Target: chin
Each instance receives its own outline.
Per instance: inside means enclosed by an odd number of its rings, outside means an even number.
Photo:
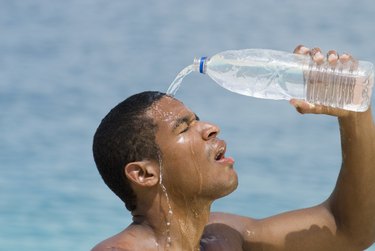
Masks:
[[[234,178],[228,183],[226,183],[226,186],[221,189],[221,193],[220,194],[216,199],[224,197],[230,194],[235,191],[238,186],[238,181],[237,176]]]
[[[236,178],[233,182],[232,184],[231,182],[231,186],[227,194],[223,195],[225,196],[231,193],[237,189],[238,185],[238,181],[237,176]]]

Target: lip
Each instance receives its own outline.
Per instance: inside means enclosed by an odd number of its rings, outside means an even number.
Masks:
[[[225,155],[227,147],[226,142],[223,140],[217,140],[217,143],[215,147],[214,156],[214,160],[216,163],[228,165],[233,165],[234,163],[234,159],[231,157],[226,157]],[[219,159],[215,159],[220,155],[223,156]]]

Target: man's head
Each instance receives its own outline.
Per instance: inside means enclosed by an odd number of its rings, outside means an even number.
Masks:
[[[146,114],[146,111],[157,101],[167,94],[156,92],[143,92],[132,96],[120,103],[109,112],[102,121],[94,135],[93,150],[94,157],[98,170],[107,186],[124,202],[128,210],[133,211],[136,205],[136,197],[124,172],[124,166],[128,163],[145,159],[158,160],[158,147],[155,141],[155,133],[157,129],[153,119]]]
[[[136,206],[136,197],[133,189],[138,193],[152,190],[151,187],[159,189],[156,185],[163,179],[163,184],[168,190],[169,195],[172,200],[196,200],[201,199],[208,202],[232,192],[237,185],[237,176],[233,168],[233,159],[224,157],[226,146],[224,141],[218,139],[219,128],[212,124],[200,121],[196,115],[179,101],[165,94],[157,92],[144,92],[133,96],[118,105],[104,118],[95,135],[93,148],[95,161],[100,172],[105,182],[125,203],[127,208],[132,211]],[[180,201],[185,204],[189,202]]]

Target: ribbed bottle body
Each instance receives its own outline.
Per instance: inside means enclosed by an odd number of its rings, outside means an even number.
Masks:
[[[343,64],[339,62],[334,66],[326,62],[322,64],[318,65],[311,60],[309,56],[294,54],[280,51],[260,49],[248,49],[242,50],[225,51],[217,54],[210,58],[205,58],[200,61],[195,60],[196,70],[208,75],[216,82],[223,87],[233,92],[253,97],[278,100],[279,99],[284,99],[288,100],[292,98],[302,99],[312,103],[356,111],[363,111],[367,109],[370,103],[374,76],[372,64],[364,61],[350,62]]]

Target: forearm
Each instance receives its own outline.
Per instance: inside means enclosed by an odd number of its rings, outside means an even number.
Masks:
[[[333,193],[328,202],[330,208],[335,218],[337,226],[338,232],[345,235],[348,238],[364,245],[368,245],[375,240],[375,129],[370,108],[367,112],[361,113],[354,113],[344,117],[339,118],[340,131],[342,146],[342,155],[343,163],[337,183]]]

